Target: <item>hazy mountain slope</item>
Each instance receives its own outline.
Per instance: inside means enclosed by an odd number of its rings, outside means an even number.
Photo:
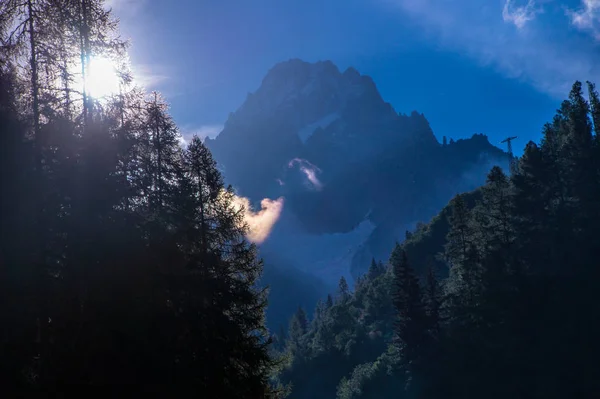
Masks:
[[[300,270],[287,260],[282,258],[276,253],[270,253],[267,251],[261,251],[260,255],[265,259],[264,271],[261,280],[261,285],[269,287],[269,305],[267,309],[266,320],[267,325],[272,331],[279,332],[281,326],[287,329],[289,315],[294,313],[300,305],[310,311],[318,299],[326,295],[329,291],[327,286],[323,283],[321,279]]]

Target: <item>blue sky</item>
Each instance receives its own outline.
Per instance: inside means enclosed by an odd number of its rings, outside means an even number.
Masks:
[[[515,146],[520,148],[530,139],[537,141],[542,124],[550,119],[574,80],[596,80],[600,86],[600,0],[194,0],[109,0],[121,21],[121,32],[132,41],[130,54],[135,70],[148,88],[161,90],[172,104],[171,112],[184,133],[215,134],[231,112],[238,108],[248,93],[256,90],[268,69],[278,62],[294,57],[310,61],[330,59],[342,69],[352,66],[373,78],[384,98],[400,112],[421,111],[427,116],[436,135],[458,138],[478,133],[488,134],[493,142],[512,134],[520,136]]]

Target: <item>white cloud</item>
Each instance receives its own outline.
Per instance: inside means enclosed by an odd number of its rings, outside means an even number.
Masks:
[[[579,29],[590,33],[598,40],[600,40],[600,0],[582,0],[581,7],[577,10],[567,9],[566,13],[570,18],[573,25]]]
[[[537,7],[544,6],[547,19],[539,18],[540,29],[512,29],[499,16],[503,11],[504,0],[496,2],[483,2],[479,0],[381,0],[392,4],[401,10],[411,23],[417,24],[421,33],[437,45],[448,51],[454,51],[472,59],[484,67],[491,67],[506,77],[523,80],[539,90],[560,99],[566,95],[575,80],[598,80],[600,76],[600,55],[592,45],[572,36],[568,36],[568,21],[564,21],[564,12],[560,6],[549,0],[536,0]]]
[[[320,167],[319,168],[308,161],[304,159],[294,158],[288,164],[288,168],[292,168],[296,165],[299,165],[299,169],[306,177],[311,184],[313,188],[317,190],[322,190],[323,186],[322,182],[317,178],[317,173],[321,173]]]
[[[182,144],[185,145],[192,139],[194,135],[197,135],[199,138],[204,139],[207,137],[214,138],[223,130],[223,125],[217,124],[212,125],[205,125],[197,127],[190,125],[184,125],[179,128]]]
[[[235,196],[234,199],[234,205],[239,209],[244,209],[244,220],[248,227],[248,231],[246,237],[248,241],[259,244],[265,241],[270,234],[272,229],[279,218],[283,209],[284,201],[283,196],[275,200],[266,198],[261,201],[261,209],[255,212],[250,205],[250,202],[247,198]]]
[[[535,0],[528,0],[526,4],[521,6],[515,6],[513,0],[506,0],[502,13],[502,15],[504,22],[511,23],[515,25],[518,29],[522,29],[527,23],[535,18],[536,14],[542,10],[536,8]]]

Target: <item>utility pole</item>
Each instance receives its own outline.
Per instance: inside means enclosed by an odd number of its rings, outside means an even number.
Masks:
[[[516,171],[516,160],[513,154],[511,141],[517,138],[517,136],[512,136],[514,137],[509,137],[503,140],[501,143],[507,143],[508,154],[509,156],[509,165],[510,175],[514,175]]]

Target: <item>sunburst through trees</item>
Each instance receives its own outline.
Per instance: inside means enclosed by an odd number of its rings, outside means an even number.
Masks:
[[[102,0],[0,0],[0,193],[0,320],[0,388],[6,397],[26,396],[32,390],[46,393],[103,386],[151,386],[168,397],[183,392],[205,396],[258,398],[270,396],[269,376],[272,366],[264,323],[265,291],[256,288],[262,268],[254,247],[246,241],[243,214],[233,203],[233,191],[225,188],[209,152],[197,138],[189,149],[179,147],[179,132],[158,92],[147,94],[133,83],[126,62],[126,44],[119,38],[117,24]]]

